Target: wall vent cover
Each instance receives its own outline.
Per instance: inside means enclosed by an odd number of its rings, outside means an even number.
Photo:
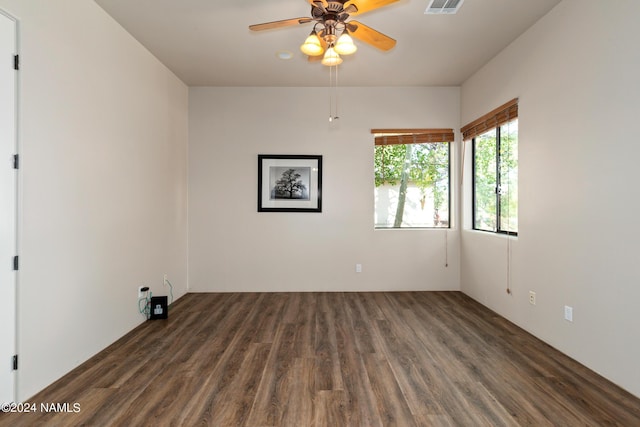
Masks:
[[[461,6],[465,0],[430,0],[426,10],[425,9],[425,14],[455,14]]]

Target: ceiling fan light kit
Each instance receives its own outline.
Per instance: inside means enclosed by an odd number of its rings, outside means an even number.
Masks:
[[[307,0],[311,5],[311,17],[303,17],[251,25],[248,28],[253,31],[267,30],[315,22],[312,31],[299,48],[312,62],[322,57],[321,63],[329,68],[329,123],[334,122],[339,119],[338,112],[338,66],[344,61],[339,55],[349,55],[357,52],[357,47],[353,41],[353,37],[382,51],[387,51],[393,48],[396,44],[395,40],[357,21],[349,21],[350,15],[360,14],[394,3],[400,0]]]
[[[350,15],[363,13],[394,3],[400,0],[307,0],[311,5],[311,16],[257,24],[249,26],[250,31],[259,31],[315,22],[313,30],[300,47],[300,50],[312,60],[318,57],[324,53],[321,63],[327,66],[336,66],[343,62],[339,55],[349,55],[357,52],[357,47],[354,43],[352,36],[383,51],[389,50],[395,46],[395,40],[367,26],[356,21],[348,21]]]

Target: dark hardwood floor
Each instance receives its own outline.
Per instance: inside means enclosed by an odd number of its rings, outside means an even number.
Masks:
[[[69,403],[69,413],[0,414],[0,426],[136,426],[140,425],[159,426],[405,426],[602,426],[607,425],[640,426],[640,400],[555,350],[459,292],[382,292],[378,293],[278,293],[188,294],[171,306],[168,320],[148,321],[75,370],[29,400],[36,403]]]

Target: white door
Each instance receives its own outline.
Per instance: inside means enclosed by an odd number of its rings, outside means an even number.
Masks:
[[[0,11],[0,404],[14,401],[15,372],[13,368],[13,357],[16,351],[16,279],[17,273],[14,269],[14,258],[17,247],[16,233],[17,225],[17,172],[14,168],[14,156],[17,152],[16,89],[17,73],[14,66],[14,58],[17,52],[17,29],[16,21]]]

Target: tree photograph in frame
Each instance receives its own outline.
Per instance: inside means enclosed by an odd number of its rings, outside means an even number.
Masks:
[[[322,157],[318,155],[271,155],[259,154],[258,159],[258,212],[321,212]]]

